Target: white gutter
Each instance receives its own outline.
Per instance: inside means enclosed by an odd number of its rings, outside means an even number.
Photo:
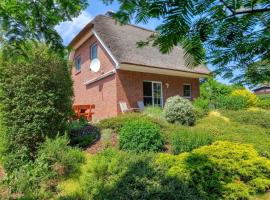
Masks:
[[[100,80],[116,73],[116,69],[112,70],[103,74],[96,78],[89,80],[85,82],[84,81],[84,85],[87,85]]]
[[[93,28],[92,32],[97,39],[109,55],[111,57],[115,64],[115,68],[118,69],[119,69],[120,66],[119,63],[113,55],[111,51],[110,50],[102,40],[94,29]]]

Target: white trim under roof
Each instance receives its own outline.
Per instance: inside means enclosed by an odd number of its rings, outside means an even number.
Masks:
[[[139,65],[131,64],[121,64],[119,68],[119,69],[128,71],[132,71],[148,73],[158,74],[165,75],[178,76],[182,77],[199,78],[204,78],[209,77],[212,75],[198,73],[194,72],[187,72],[178,70],[170,69],[165,69],[153,67]]]
[[[120,68],[119,67],[119,64],[115,57],[114,57],[112,53],[102,40],[98,35],[94,29],[93,28],[92,32],[103,47],[112,59],[114,61],[116,69]]]
[[[115,68],[114,70],[112,70],[101,75],[93,79],[89,80],[85,82],[84,81],[84,85],[88,85],[95,82],[105,78],[116,73],[116,72]]]

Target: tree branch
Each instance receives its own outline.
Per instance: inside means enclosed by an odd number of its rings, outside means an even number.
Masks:
[[[236,13],[235,12],[224,0],[220,0],[221,3],[230,11],[231,11],[232,14]]]

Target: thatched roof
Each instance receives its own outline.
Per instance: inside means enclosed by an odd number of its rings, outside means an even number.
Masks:
[[[162,54],[157,47],[147,46],[142,48],[138,48],[137,42],[141,41],[145,41],[154,32],[134,25],[119,25],[115,20],[110,17],[103,15],[98,15],[76,36],[70,44],[72,45],[82,34],[81,33],[86,31],[86,29],[93,26],[96,32],[119,63],[123,63],[132,64],[155,67],[163,69],[169,69],[190,72],[204,74],[210,74],[210,71],[204,66],[197,67],[193,69],[191,69],[185,66],[184,55],[183,49],[179,47],[175,47],[171,53],[167,54]]]

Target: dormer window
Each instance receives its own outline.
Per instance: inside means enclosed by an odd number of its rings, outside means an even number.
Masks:
[[[80,56],[75,59],[75,63],[76,71],[81,71],[81,57]]]
[[[92,60],[97,58],[97,53],[98,47],[96,43],[94,44],[90,47],[90,59]]]

